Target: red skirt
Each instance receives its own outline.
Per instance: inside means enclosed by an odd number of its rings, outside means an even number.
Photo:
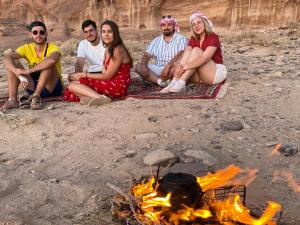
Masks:
[[[109,80],[103,80],[87,78],[83,78],[79,80],[80,83],[85,85],[93,89],[100,94],[105,95],[113,99],[114,99],[122,98],[127,95],[127,93],[130,83],[130,66],[127,64],[122,64],[119,69],[118,73]],[[67,86],[64,93],[64,101],[68,101],[79,102],[80,98],[71,92]]]

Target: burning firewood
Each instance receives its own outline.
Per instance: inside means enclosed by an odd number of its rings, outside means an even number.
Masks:
[[[126,221],[126,224],[163,225],[181,225],[185,224],[194,225],[220,225],[224,224],[229,225],[276,225],[277,223],[274,218],[278,212],[281,212],[281,206],[275,202],[269,202],[267,207],[260,217],[254,217],[250,210],[245,206],[246,188],[242,183],[248,184],[256,175],[257,171],[248,171],[247,176],[242,177],[238,182],[237,175],[243,171],[239,168],[234,166],[229,166],[228,168],[218,171],[214,174],[209,173],[204,177],[196,177],[190,174],[178,173],[169,173],[157,180],[153,177],[146,182],[135,184],[127,194],[112,184],[107,185],[119,193],[112,199],[112,213],[121,221]]]

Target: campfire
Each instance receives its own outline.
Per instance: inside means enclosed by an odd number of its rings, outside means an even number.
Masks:
[[[268,202],[266,209],[259,215],[254,215],[252,211],[246,207],[246,186],[255,178],[257,171],[253,170],[242,171],[239,167],[232,165],[225,169],[220,170],[213,174],[209,173],[203,177],[198,177],[185,173],[169,173],[160,178],[151,178],[144,182],[133,185],[129,194],[118,191],[123,195],[114,197],[112,210],[119,220],[127,220],[127,224],[162,225],[179,225],[183,224],[200,225],[233,225],[237,224],[242,225],[277,225],[279,221],[278,216],[281,212],[281,205],[275,202]],[[130,222],[132,217],[135,222]]]

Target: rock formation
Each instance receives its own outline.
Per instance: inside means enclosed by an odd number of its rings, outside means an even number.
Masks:
[[[157,29],[159,20],[162,15],[172,15],[176,17],[182,28],[188,28],[188,18],[193,11],[199,10],[205,12],[218,27],[233,28],[257,28],[275,26],[282,26],[292,22],[300,22],[300,0],[217,0],[213,1],[209,0],[186,0],[182,1],[174,0],[75,0],[0,0],[0,35],[6,35],[5,28],[9,26],[15,26],[19,24],[25,24],[35,19],[39,19],[45,21],[48,26],[68,36],[68,35],[80,32],[80,25],[83,20],[90,18],[100,22],[106,18],[114,19],[122,28],[141,29]]]

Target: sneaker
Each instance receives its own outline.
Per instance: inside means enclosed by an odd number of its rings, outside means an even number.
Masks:
[[[167,81],[164,81],[159,78],[157,81],[157,84],[161,87],[166,87],[168,85]]]
[[[167,85],[169,86],[167,86],[160,91],[160,93],[169,93],[170,91],[169,90],[174,86],[177,81],[178,80],[173,80]]]
[[[183,80],[178,80],[169,90],[169,92],[175,93],[184,92],[186,89],[186,82]]]

